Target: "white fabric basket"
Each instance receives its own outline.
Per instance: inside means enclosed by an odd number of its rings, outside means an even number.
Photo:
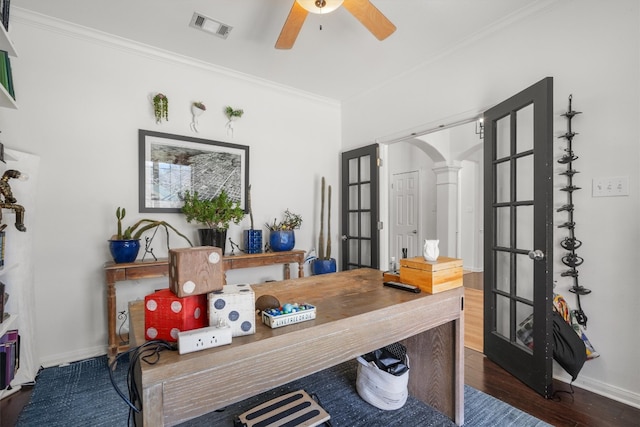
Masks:
[[[357,372],[356,388],[359,395],[368,403],[382,410],[393,410],[401,408],[406,402],[408,395],[408,387],[409,369],[399,377],[379,369],[374,362],[367,362],[363,357],[358,357],[357,360],[359,362]],[[406,355],[406,363],[409,367],[409,359]]]

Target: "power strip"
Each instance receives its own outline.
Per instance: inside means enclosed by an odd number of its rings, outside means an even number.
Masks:
[[[232,343],[232,335],[231,326],[227,325],[224,326],[212,326],[181,332],[178,333],[178,346],[179,354],[183,354],[207,349]]]

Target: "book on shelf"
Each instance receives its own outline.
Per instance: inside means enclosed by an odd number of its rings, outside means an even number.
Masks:
[[[0,322],[1,324],[4,320],[4,316],[5,298],[5,284],[2,282],[0,282]]]
[[[12,381],[19,366],[19,338],[18,330],[9,330],[0,339],[0,388],[6,388],[10,383]]]

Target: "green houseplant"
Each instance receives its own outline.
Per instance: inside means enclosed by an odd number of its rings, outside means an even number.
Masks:
[[[285,251],[289,251],[293,249],[295,245],[295,235],[294,230],[299,229],[302,223],[302,218],[300,215],[293,213],[288,208],[284,214],[283,218],[279,223],[275,218],[273,224],[265,224],[270,231],[270,238],[269,243],[272,250],[276,252]]]
[[[112,257],[116,263],[134,262],[140,249],[140,240],[143,234],[152,229],[160,227],[164,228],[167,235],[167,249],[169,249],[169,229],[173,230],[176,234],[183,238],[192,246],[191,241],[174,227],[165,221],[161,221],[149,219],[141,219],[132,225],[123,230],[122,221],[126,215],[126,209],[118,207],[116,211],[117,225],[117,232],[113,235],[109,241],[109,246]]]
[[[221,248],[224,252],[226,240],[226,232],[231,222],[238,224],[244,218],[245,214],[244,210],[240,207],[238,202],[232,200],[223,188],[216,197],[209,199],[201,198],[197,191],[192,192],[186,191],[184,195],[184,203],[182,210],[186,217],[187,222],[195,221],[205,227],[198,229],[201,246],[216,246]]]
[[[325,178],[322,176],[321,187],[321,201],[320,224],[320,230],[318,244],[318,257],[313,261],[312,270],[314,274],[323,274],[337,271],[336,270],[336,260],[331,257],[331,224],[330,220],[331,210],[331,185],[328,186],[327,202],[327,231],[326,250],[325,252],[324,227],[325,188]]]
[[[153,98],[154,116],[155,114],[156,123],[161,123],[162,119],[168,121],[168,100],[167,96],[161,93],[157,93]]]

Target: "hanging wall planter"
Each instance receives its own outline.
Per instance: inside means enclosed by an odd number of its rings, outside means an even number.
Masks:
[[[224,113],[228,120],[226,124],[227,134],[233,137],[233,133],[234,129],[233,126],[233,122],[241,118],[244,113],[243,109],[235,109],[230,106],[224,108]]]
[[[157,93],[153,98],[153,103],[155,119],[157,124],[161,123],[163,119],[168,121],[168,98],[163,93]]]
[[[198,132],[197,125],[198,127],[197,117],[198,117],[203,114],[206,110],[206,106],[201,102],[194,102],[191,106],[192,120],[191,124],[191,128],[194,132]]]

